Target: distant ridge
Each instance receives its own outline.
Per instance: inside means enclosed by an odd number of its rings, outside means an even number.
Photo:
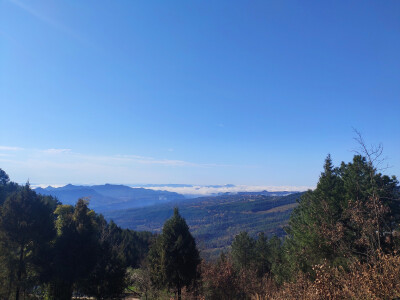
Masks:
[[[290,215],[302,193],[282,192],[270,192],[274,193],[290,193],[290,195],[279,195],[243,194],[212,196],[190,199],[180,202],[173,202],[135,209],[108,211],[103,214],[107,220],[112,220],[121,227],[141,231],[161,232],[164,222],[171,217],[174,207],[178,206],[181,214],[186,220],[201,250],[203,258],[216,258],[221,251],[225,251],[231,244],[234,236],[242,231],[247,231],[250,235],[254,236],[263,231],[269,236],[275,234],[279,236],[284,235],[284,228],[287,224]]]
[[[40,194],[45,195],[50,195],[55,197],[64,204],[74,205],[79,198],[83,198],[85,197],[89,199],[89,207],[96,210],[98,212],[102,212],[110,210],[116,210],[143,207],[156,204],[166,203],[172,201],[177,201],[185,199],[183,195],[173,192],[140,188],[134,188],[123,185],[115,185],[111,184],[87,186],[76,185],[68,184],[68,185],[56,188],[50,186],[45,188],[36,188],[35,191]]]

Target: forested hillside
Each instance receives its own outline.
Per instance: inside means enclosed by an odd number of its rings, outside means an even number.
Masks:
[[[83,199],[76,200],[75,205],[68,205],[62,204],[53,197],[40,195],[33,191],[28,184],[21,186],[10,181],[8,175],[0,168],[0,299],[52,299],[56,300],[71,299],[73,294],[82,294],[100,299],[118,298],[124,293],[126,286],[126,273],[128,268],[137,268],[148,252],[152,237],[150,232],[138,232],[122,229],[112,222],[108,223],[104,218],[88,208],[88,203]]]
[[[135,209],[113,211],[104,213],[106,219],[112,220],[121,227],[126,228],[156,232],[160,232],[164,223],[172,214],[174,206],[179,206],[181,215],[185,218],[201,250],[202,258],[215,258],[223,250],[227,250],[235,236],[242,231],[247,231],[252,237],[264,231],[268,236],[276,235],[280,236],[284,235],[284,228],[294,207],[302,193],[296,193],[285,196],[264,196],[266,195],[250,194],[227,195],[214,197],[204,197],[180,202]]]

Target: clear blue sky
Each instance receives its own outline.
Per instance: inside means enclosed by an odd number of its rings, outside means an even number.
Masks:
[[[400,1],[85,1],[54,1],[0,0],[0,165],[15,181],[24,182],[29,178],[32,183],[160,183],[235,184],[289,186],[315,186],[325,157],[330,152],[335,163],[350,160],[357,145],[353,140],[353,127],[362,132],[367,143],[383,143],[388,162],[393,167],[386,172],[400,176]]]

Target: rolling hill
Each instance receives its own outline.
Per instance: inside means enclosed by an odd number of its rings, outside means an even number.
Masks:
[[[174,206],[178,206],[181,214],[186,220],[196,240],[204,258],[213,259],[230,245],[235,235],[242,231],[248,231],[252,236],[264,231],[270,236],[275,234],[281,237],[284,233],[283,227],[287,224],[291,212],[296,205],[301,193],[296,193],[284,196],[272,196],[248,194],[226,195],[214,197],[204,197],[178,202],[174,202],[135,209],[108,211],[103,214],[109,220],[114,220],[119,226],[139,231],[143,230],[155,232],[160,232],[164,223],[173,213]]]

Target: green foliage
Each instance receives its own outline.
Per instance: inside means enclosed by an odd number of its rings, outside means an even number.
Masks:
[[[126,269],[131,266],[137,267],[147,254],[152,234],[148,232],[139,233],[131,230],[123,230],[113,222],[107,223],[104,218],[88,208],[88,201],[79,198],[75,206],[62,205],[55,199],[50,196],[37,195],[28,185],[22,187],[10,181],[8,175],[0,168],[0,228],[0,299],[17,299],[29,296],[43,297],[47,299],[70,300],[74,291],[100,299],[119,298],[126,287]]]
[[[2,279],[1,285],[6,298],[13,294],[15,299],[19,299],[21,291],[27,291],[32,290],[37,283],[46,279],[46,274],[47,268],[45,263],[51,241],[55,234],[51,209],[48,204],[43,203],[40,197],[27,185],[18,191],[13,193],[7,197],[1,209],[0,222],[0,253],[2,268],[2,273],[6,275]]]
[[[19,185],[15,183],[10,181],[9,177],[6,173],[5,171],[0,168],[0,205],[2,205],[8,196],[17,191],[20,187]]]
[[[70,299],[73,291],[73,286],[77,285],[84,289],[84,279],[89,276],[94,268],[99,248],[99,244],[96,238],[96,221],[92,212],[87,207],[87,203],[80,198],[75,207],[63,206],[57,208],[55,212],[57,217],[56,224],[58,235],[54,242],[52,261],[52,279],[50,285],[50,295],[51,299]]]
[[[268,260],[270,267],[270,277],[272,277],[276,283],[281,284],[286,281],[290,278],[290,268],[288,268],[287,258],[285,254],[287,249],[283,248],[282,241],[277,236],[273,236],[268,242],[268,249],[269,253]]]
[[[391,242],[387,243],[387,234],[391,235],[393,229],[394,215],[390,213],[390,207],[398,211],[398,183],[395,177],[390,178],[377,172],[373,165],[360,155],[356,155],[351,163],[342,163],[340,168],[333,167],[330,156],[326,159],[323,172],[320,177],[317,187],[314,191],[309,191],[302,196],[298,206],[294,210],[290,219],[288,230],[288,238],[285,245],[289,253],[288,258],[292,271],[299,270],[308,273],[312,273],[312,266],[321,263],[324,259],[335,265],[346,265],[351,259],[371,260],[379,249],[385,251],[393,246]],[[389,241],[393,240],[389,236]]]
[[[257,239],[255,243],[255,247],[254,250],[255,254],[254,263],[256,267],[257,277],[261,277],[270,272],[271,270],[271,254],[270,245],[268,239],[263,232],[259,234]]]
[[[10,179],[8,175],[4,170],[0,169],[0,185],[2,186],[7,185],[10,181]]]
[[[165,285],[170,289],[177,293],[179,300],[181,296],[181,291],[183,287],[189,287],[198,277],[197,267],[200,262],[199,252],[197,250],[195,241],[191,234],[184,218],[181,217],[177,208],[175,208],[173,217],[165,222],[162,233],[153,246],[149,254],[152,274],[152,279],[156,285],[161,286]]]
[[[55,299],[70,299],[74,288],[85,295],[92,296],[98,299],[105,299],[119,297],[123,292],[126,286],[125,277],[127,267],[138,265],[139,261],[143,259],[148,250],[148,239],[152,236],[148,233],[138,234],[129,230],[122,230],[113,222],[107,223],[103,217],[96,214],[88,208],[88,202],[81,198],[74,207],[66,205],[59,205],[55,211],[57,218],[55,222],[58,234],[54,243],[52,264],[53,268],[53,277],[49,289],[50,298]]]
[[[231,252],[234,264],[237,268],[242,269],[249,268],[252,263],[255,259],[256,248],[255,247],[256,243],[254,239],[249,236],[247,232],[242,232],[236,236],[232,244],[232,248]],[[264,250],[263,248],[259,250]]]
[[[139,267],[147,255],[149,251],[149,247],[153,238],[153,234],[149,232],[138,232],[133,230],[127,229],[121,230],[120,236],[121,240],[120,249],[121,255],[122,255],[126,266],[135,268]],[[119,236],[115,234],[109,235],[113,237]],[[119,228],[115,223],[113,224]]]
[[[267,237],[263,232],[259,234],[257,238],[255,239],[248,235],[247,232],[242,232],[236,236],[232,244],[230,253],[231,259],[236,271],[246,272],[249,271],[253,272],[257,278],[262,278],[268,276],[275,278],[276,282],[281,283],[288,278],[287,265],[281,239],[275,235],[269,239]]]
[[[163,262],[163,242],[161,236],[157,236],[151,245],[147,259],[149,267],[151,281],[153,286],[161,290],[166,284],[166,276],[164,271]]]
[[[81,288],[80,291],[87,295],[93,296],[97,299],[101,299],[120,298],[124,291],[126,286],[125,278],[126,274],[126,269],[121,259],[118,255],[118,252],[114,250],[112,245],[108,241],[103,241],[97,250],[96,264],[91,270],[91,271],[80,283]]]

